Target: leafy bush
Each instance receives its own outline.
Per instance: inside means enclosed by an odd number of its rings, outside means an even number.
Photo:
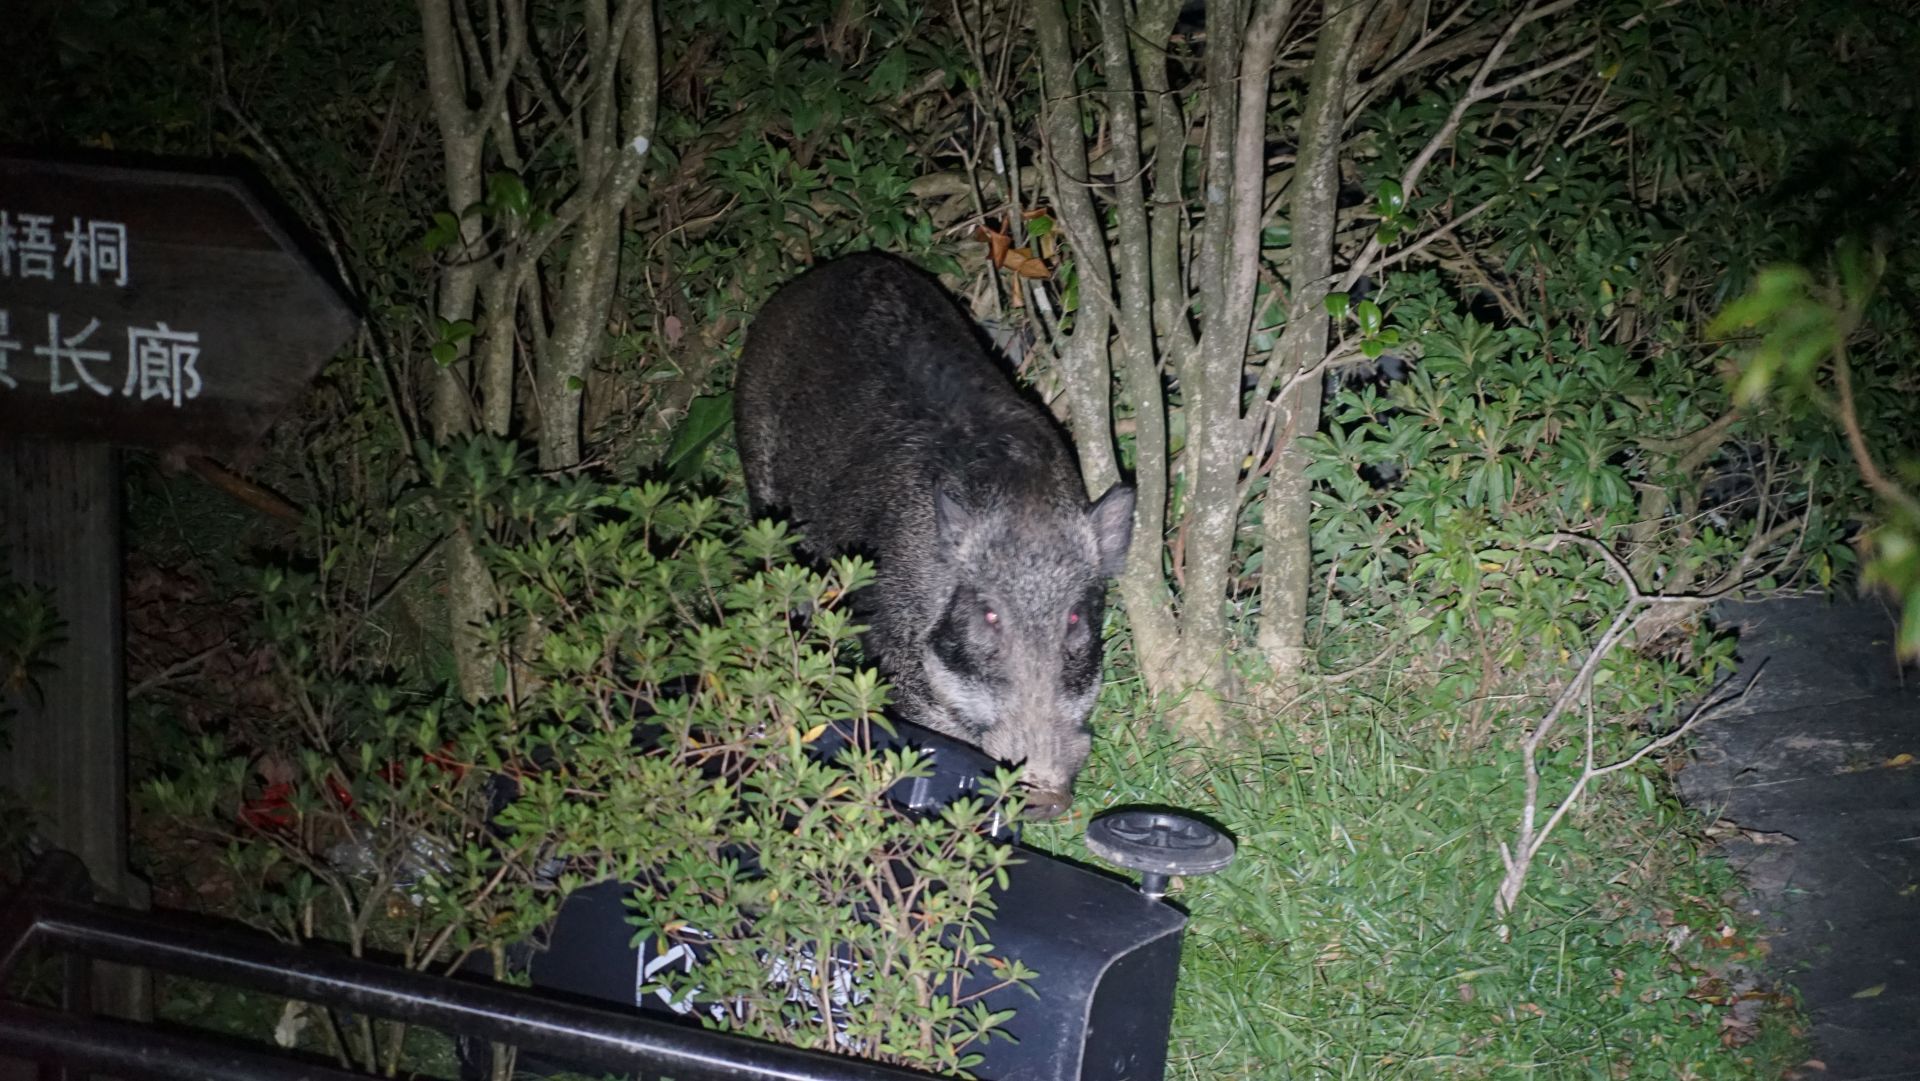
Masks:
[[[1855,469],[1877,504],[1875,520],[1860,540],[1868,556],[1863,583],[1888,589],[1903,605],[1897,648],[1908,657],[1920,657],[1920,494],[1920,444],[1910,424],[1910,357],[1914,345],[1911,314],[1891,294],[1910,295],[1916,269],[1911,258],[1890,259],[1884,249],[1870,249],[1849,235],[1836,247],[1825,282],[1797,264],[1776,265],[1760,274],[1750,292],[1726,307],[1713,326],[1720,332],[1758,331],[1758,338],[1744,352],[1735,390],[1744,404],[1762,401],[1771,393],[1799,410],[1828,420],[1843,434]]]
[[[18,582],[5,569],[5,552],[0,550],[0,752],[7,748],[11,725],[17,713],[11,702],[21,700],[37,703],[40,695],[39,678],[51,667],[46,656],[65,641],[62,623],[47,591]],[[30,853],[32,820],[27,808],[10,788],[0,784],[0,882],[18,881],[24,874]]]
[[[500,616],[482,632],[496,660],[496,694],[473,706],[428,695],[404,678],[362,670],[366,653],[330,648],[332,629],[357,617],[333,561],[312,572],[269,572],[263,582],[265,629],[278,654],[289,710],[241,742],[210,734],[174,774],[148,786],[161,811],[221,841],[254,921],[290,940],[340,936],[355,950],[387,949],[415,968],[446,971],[479,954],[503,977],[506,945],[531,939],[574,888],[610,878],[635,883],[634,922],[659,952],[683,943],[701,956],[695,971],[665,974],[661,990],[715,1028],[943,1071],[965,1070],[1006,1016],[979,1003],[988,990],[1030,979],[1022,965],[995,957],[982,923],[1013,854],[989,835],[1018,808],[1010,774],[934,819],[915,822],[881,802],[888,787],[927,768],[920,755],[871,748],[886,693],[873,672],[854,668],[847,598],[871,578],[868,565],[844,560],[823,575],[792,562],[793,537],[771,522],[742,528],[715,499],[534,475],[509,445],[476,441],[430,459],[432,508],[475,533],[499,593]],[[344,1059],[393,1066],[400,1030],[352,1032],[326,1017],[323,1042]],[[835,726],[852,741],[828,762],[808,748]]]
[[[867,736],[887,698],[875,674],[849,663],[856,632],[845,603],[872,575],[861,560],[839,560],[824,575],[795,564],[786,528],[766,521],[741,529],[712,498],[677,498],[659,483],[625,489],[519,479],[504,501],[522,513],[496,523],[486,552],[511,618],[495,626],[506,694],[488,708],[497,730],[531,729],[552,765],[519,777],[520,795],[499,817],[510,834],[552,836],[558,858],[637,883],[634,905],[641,936],[698,950],[698,968],[664,975],[662,988],[673,1001],[698,1002],[705,1023],[751,1035],[944,1071],[963,1069],[978,1060],[972,1049],[1006,1018],[985,1010],[970,975],[993,968],[992,987],[1024,983],[1030,972],[994,957],[982,923],[1013,854],[989,835],[1020,808],[1007,772],[979,799],[959,799],[936,818],[914,821],[882,801],[889,787],[928,768],[918,753],[873,750]],[[852,746],[824,762],[808,748],[834,727]]]
[[[5,698],[0,698],[0,748],[5,747],[6,723],[13,717],[13,711],[6,703],[6,698],[22,696],[36,702],[40,693],[38,680],[50,669],[47,655],[65,641],[62,622],[51,602],[51,592],[18,582],[4,570],[4,550],[0,550],[0,692]]]

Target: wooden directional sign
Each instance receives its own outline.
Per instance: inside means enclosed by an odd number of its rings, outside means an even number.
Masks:
[[[216,454],[255,443],[347,338],[354,322],[345,303],[245,183],[232,176],[0,158],[0,556],[13,580],[46,591],[66,630],[35,701],[17,701],[9,744],[0,749],[0,777],[29,805],[40,840],[81,856],[101,894],[120,903],[140,903],[146,888],[127,868],[120,482],[115,445]],[[151,999],[141,973],[97,964],[93,1005],[116,1017],[144,1017]],[[0,1078],[12,1076],[0,1053]]]
[[[347,306],[242,179],[238,177],[0,157],[0,437],[31,436],[159,449],[227,450],[255,442],[344,342],[355,324]]]

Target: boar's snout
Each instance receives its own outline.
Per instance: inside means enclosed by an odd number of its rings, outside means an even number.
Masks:
[[[1059,817],[1070,806],[1071,796],[1068,792],[1031,789],[1026,794],[1023,817],[1033,820],[1046,821]]]

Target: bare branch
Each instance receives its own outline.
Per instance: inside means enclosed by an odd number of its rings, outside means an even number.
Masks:
[[[1235,125],[1232,156],[1229,250],[1224,280],[1222,313],[1235,313],[1240,320],[1252,321],[1263,217],[1264,156],[1269,75],[1273,57],[1290,12],[1291,0],[1269,0],[1257,9],[1247,29],[1242,55],[1238,93],[1239,116]],[[1244,354],[1245,322],[1239,328],[1237,350]]]
[[[1758,671],[1737,694],[1723,697],[1713,692],[1670,731],[1643,744],[1626,757],[1603,766],[1596,765],[1593,708],[1589,701],[1582,772],[1547,817],[1536,829],[1541,779],[1537,754],[1568,708],[1589,690],[1600,663],[1628,636],[1662,608],[1674,605],[1700,607],[1712,601],[1709,595],[1668,595],[1647,593],[1638,585],[1629,566],[1606,545],[1593,538],[1574,533],[1555,533],[1544,542],[1571,541],[1593,549],[1628,591],[1628,599],[1589,652],[1581,666],[1522,744],[1525,791],[1520,822],[1511,843],[1501,842],[1500,852],[1506,872],[1496,898],[1496,909],[1502,916],[1510,914],[1523,888],[1534,857],[1593,780],[1628,769],[1650,755],[1675,743],[1720,708],[1745,696],[1759,676]]]
[[[1395,60],[1357,88],[1354,102],[1348,108],[1346,124],[1350,126],[1379,93],[1415,70],[1477,51],[1487,34],[1480,28],[1470,29],[1437,45],[1449,30],[1473,5],[1472,0],[1463,0],[1458,5]]]
[[[1676,467],[1685,473],[1699,467],[1721,443],[1733,424],[1743,417],[1738,409],[1729,411],[1713,421],[1692,432],[1676,438],[1664,439],[1649,436],[1639,437],[1635,441],[1640,447],[1657,453],[1683,455]]]
[[[1896,484],[1885,475],[1865,441],[1854,398],[1850,365],[1843,339],[1833,350],[1835,384],[1838,397],[1837,408],[1831,411],[1843,430],[1848,447],[1863,480],[1873,492],[1890,505],[1904,509],[1909,514],[1920,517],[1920,500]]]
[[[1727,695],[1710,694],[1677,725],[1663,735],[1646,742],[1628,756],[1604,766],[1594,765],[1594,727],[1590,706],[1582,772],[1537,831],[1533,829],[1539,777],[1533,748],[1527,751],[1528,790],[1522,825],[1512,846],[1503,841],[1498,848],[1507,872],[1496,897],[1496,909],[1502,916],[1510,914],[1524,886],[1532,862],[1558,825],[1578,802],[1588,786],[1596,779],[1631,768],[1652,754],[1673,745],[1719,711],[1745,697],[1763,673],[1757,671],[1738,692]]]
[[[1591,55],[1596,49],[1596,45],[1590,44],[1544,64],[1539,65],[1482,91],[1482,100],[1496,97],[1527,83],[1543,77]]]
[[[1141,136],[1124,0],[1100,0],[1101,56],[1109,91],[1108,112],[1113,122],[1112,153],[1116,175],[1114,261],[1121,302],[1115,315],[1122,387],[1133,409],[1135,424],[1135,524],[1121,588],[1137,636],[1154,649],[1167,649],[1178,637],[1178,627],[1169,610],[1171,596],[1162,573],[1169,483],[1165,402],[1156,355],[1152,231],[1144,193]]]
[[[1187,319],[1191,306],[1180,246],[1187,201],[1185,193],[1185,152],[1189,136],[1189,119],[1169,84],[1164,48],[1180,11],[1176,0],[1140,0],[1131,41],[1139,81],[1151,123],[1154,153],[1153,190],[1150,208],[1150,249],[1154,330],[1162,346],[1162,359],[1180,366],[1197,350],[1197,340]]]
[[[1259,461],[1276,456],[1265,497],[1261,530],[1262,569],[1257,647],[1282,687],[1307,668],[1305,635],[1312,574],[1311,493],[1302,438],[1317,429],[1322,400],[1318,381],[1290,377],[1325,362],[1329,321],[1321,307],[1331,283],[1339,222],[1338,199],[1345,103],[1361,33],[1375,6],[1354,1],[1331,11],[1318,32],[1300,123],[1300,138],[1290,193],[1292,244],[1287,322],[1273,355],[1259,378],[1258,414],[1241,420],[1233,465],[1249,452]],[[1247,341],[1244,321],[1234,341],[1234,405],[1238,414],[1239,380]],[[1289,375],[1285,397],[1268,397],[1264,391],[1281,374]]]
[[[496,44],[495,66],[486,85],[476,115],[477,124],[483,125],[504,113],[506,97],[527,46],[524,0],[502,0],[505,10],[505,46],[501,51]],[[490,18],[496,13],[489,5]]]
[[[1592,53],[1596,47],[1593,43],[1492,86],[1487,83],[1524,26],[1572,7],[1573,0],[1555,0],[1551,3],[1533,5],[1515,17],[1495,42],[1477,69],[1468,86],[1441,126],[1415,156],[1400,178],[1400,190],[1410,196],[1424,171],[1441,150],[1452,142],[1466,114],[1473,106],[1567,66]],[[1344,278],[1345,287],[1349,288],[1365,273],[1383,247],[1377,238],[1370,238]]]
[[[1549,4],[1533,6],[1516,17],[1496,41],[1473,77],[1466,92],[1455,105],[1440,128],[1409,164],[1401,178],[1402,191],[1411,192],[1426,167],[1444,146],[1450,143],[1468,110],[1494,94],[1487,90],[1487,81],[1498,66],[1517,35],[1526,25],[1572,6],[1573,0],[1557,0]]]

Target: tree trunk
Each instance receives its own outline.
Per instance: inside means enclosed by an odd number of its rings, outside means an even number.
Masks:
[[[451,0],[420,0],[429,91],[442,137],[443,170],[450,213],[459,216],[481,201],[485,128],[467,107],[468,92],[452,24]],[[486,693],[490,668],[476,632],[492,611],[493,585],[464,525],[447,540],[446,561],[449,632],[459,691],[470,702]],[[444,446],[451,438],[473,431],[476,405],[470,385],[473,368],[469,339],[458,343],[455,362],[433,371],[429,416],[434,443]],[[477,216],[460,216],[459,245],[441,272],[437,291],[436,316],[449,324],[475,319],[483,223]]]
[[[1184,668],[1207,693],[1190,698],[1183,711],[1189,729],[1202,736],[1219,736],[1227,715],[1219,700],[1236,697],[1235,675],[1226,660],[1232,631],[1225,610],[1240,507],[1240,480],[1248,445],[1241,409],[1242,379],[1257,290],[1261,230],[1264,224],[1265,148],[1270,68],[1291,9],[1290,0],[1260,0],[1250,16],[1209,8],[1209,79],[1205,233],[1197,261],[1204,321],[1196,360],[1182,367],[1187,400],[1190,510],[1185,523],[1187,556],[1183,637]],[[1216,30],[1215,13],[1224,17]]]
[[[1161,256],[1143,192],[1141,135],[1124,0],[1100,0],[1101,52],[1112,128],[1117,232],[1114,250],[1118,296],[1116,316],[1122,389],[1134,413],[1136,509],[1132,544],[1119,587],[1133,632],[1136,661],[1151,693],[1178,694],[1179,629],[1165,577],[1165,541],[1169,485],[1167,419],[1156,350],[1154,261]],[[1143,39],[1164,42],[1177,10],[1168,0],[1155,0],[1141,10]],[[1156,187],[1171,181],[1177,191],[1180,156],[1169,153],[1157,166]],[[1162,138],[1183,142],[1176,107],[1160,110]],[[1177,230],[1166,235],[1166,257],[1176,265],[1179,259]],[[1157,58],[1159,80],[1164,84],[1164,61]]]
[[[1332,277],[1341,141],[1353,54],[1372,3],[1358,2],[1335,7],[1321,28],[1310,73],[1291,194],[1292,296],[1287,324],[1273,362],[1283,374],[1306,371],[1324,359],[1329,333],[1323,305]],[[1307,603],[1312,566],[1310,485],[1306,473],[1310,458],[1297,441],[1318,431],[1321,403],[1321,378],[1301,378],[1273,407],[1280,411],[1274,434],[1281,448],[1270,477],[1263,510],[1260,620],[1256,645],[1279,686],[1291,684],[1305,668]],[[1260,418],[1256,413],[1250,424],[1257,429]]]
[[[1033,9],[1040,50],[1043,92],[1041,126],[1047,149],[1049,187],[1062,227],[1072,245],[1082,285],[1082,299],[1072,333],[1058,352],[1057,367],[1070,410],[1070,420],[1084,479],[1092,495],[1104,490],[1120,479],[1112,447],[1110,332],[1113,312],[1110,259],[1102,219],[1085,182],[1089,171],[1066,15],[1060,0],[1040,0]]]
[[[1240,46],[1246,7],[1233,0],[1215,0],[1206,11],[1207,127],[1203,154],[1201,239],[1194,263],[1203,326],[1198,349],[1178,368],[1186,422],[1186,507],[1180,523],[1184,556],[1182,585],[1180,675],[1193,689],[1176,710],[1177,723],[1192,736],[1209,740],[1218,735],[1225,716],[1221,699],[1231,694],[1226,658],[1230,630],[1226,615],[1227,587],[1238,506],[1238,478],[1241,457],[1239,385],[1244,353],[1244,319],[1229,309],[1227,277],[1231,270],[1233,155],[1240,89]]]
[[[581,455],[580,400],[586,372],[605,336],[606,316],[617,272],[619,211],[601,204],[588,211],[579,225],[580,232],[568,260],[560,309],[536,373],[536,399],[539,412],[539,459],[542,469],[568,468],[579,463]]]
[[[600,69],[585,110],[587,137],[581,148],[581,192],[575,197],[584,200],[563,275],[554,329],[537,359],[535,381],[540,423],[539,456],[543,469],[569,468],[582,459],[581,397],[588,368],[606,334],[607,312],[617,284],[623,216],[643,172],[654,131],[658,97],[658,58],[655,20],[651,0],[624,0],[613,7],[614,18],[592,3],[584,9],[589,49]]]

